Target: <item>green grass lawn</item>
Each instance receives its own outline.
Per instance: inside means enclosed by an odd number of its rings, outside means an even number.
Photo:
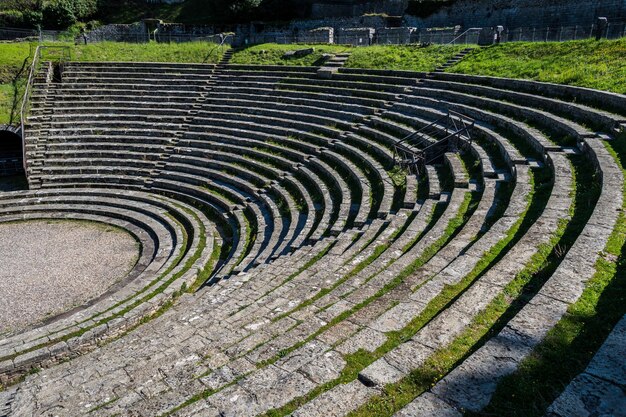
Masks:
[[[25,59],[30,55],[30,45],[27,43],[0,43],[0,124],[5,124],[9,122],[11,109],[13,101],[13,87],[11,83],[23,64]]]
[[[30,44],[26,43],[0,43],[0,84],[8,83],[12,80],[21,67],[24,61],[30,55]]]
[[[574,85],[622,93],[626,93],[626,37],[618,40],[588,40],[557,43],[525,43],[508,43],[490,47],[469,55],[463,61],[451,68],[450,72],[526,79]]]
[[[394,45],[375,45],[366,47],[354,48],[353,52],[346,64],[346,67],[359,68],[400,70],[419,71],[432,71],[438,66],[444,63],[469,45],[432,45],[425,47],[420,47],[413,45],[402,45],[398,46]]]
[[[350,52],[351,56],[346,63],[346,67],[355,68],[424,71],[431,71],[466,47],[465,45],[448,46],[444,45],[432,45],[427,47],[407,46],[397,46],[393,45],[385,46],[379,45],[364,47],[354,47],[338,45],[294,45],[272,44],[268,43],[249,47],[239,50],[234,54],[231,63],[236,64],[263,65],[282,65],[305,66],[316,65],[318,60],[326,53],[333,53]],[[283,58],[285,52],[310,47],[316,49],[312,54],[298,58]]]
[[[81,45],[75,45],[71,43],[55,43],[50,45],[69,46],[72,60],[81,61],[119,61],[199,63],[204,61],[209,52],[213,52],[209,57],[208,63],[218,62],[221,57],[222,49],[215,49],[215,44],[204,42],[193,42],[176,44],[160,43],[137,44],[133,43],[104,42],[95,44]],[[21,66],[25,58],[29,57],[31,50],[31,43],[0,43],[0,82],[5,82],[10,79]],[[3,79],[2,73],[6,75]]]
[[[255,45],[238,50],[234,53],[231,62],[233,64],[258,65],[275,65],[298,66],[312,66],[326,53],[330,54],[351,51],[356,49],[348,46],[319,44],[317,45],[293,44],[289,45],[279,44],[267,43],[265,44]],[[306,48],[314,48],[314,52],[303,57],[283,58],[285,52]]]
[[[0,84],[0,124],[7,124],[9,121],[11,109],[11,105],[13,98],[13,92],[11,84]]]
[[[93,44],[72,46],[72,59],[78,61],[111,61],[166,62],[199,63],[203,62],[210,52],[212,52],[207,62],[212,63],[219,61],[222,53],[222,49],[215,49],[215,44],[206,42],[170,43],[153,43],[143,44],[108,42]]]

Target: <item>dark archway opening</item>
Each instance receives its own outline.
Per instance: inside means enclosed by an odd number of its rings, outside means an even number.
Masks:
[[[12,130],[6,129],[0,126],[0,192],[5,191],[13,191],[27,188],[27,184],[23,167],[23,152],[21,136]]]

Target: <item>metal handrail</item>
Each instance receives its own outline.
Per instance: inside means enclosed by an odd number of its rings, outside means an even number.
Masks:
[[[419,134],[422,133],[427,130],[427,129],[436,125],[440,122],[448,117],[447,115],[446,115],[417,130],[416,131],[409,134],[399,141],[398,140],[395,144],[396,146],[400,145],[415,137]]]
[[[220,43],[215,45],[214,48],[211,49],[205,58],[203,62],[203,64],[205,64],[213,53],[215,51],[219,48],[223,48],[223,47],[225,43],[228,38],[229,37],[234,36],[231,34],[227,34],[227,35],[223,37]]]
[[[453,44],[460,38],[465,35],[470,31],[477,30],[481,30],[484,28],[480,28],[474,27],[468,29],[458,36],[448,43],[447,45]]]
[[[25,87],[25,91],[22,99],[22,103],[20,111],[21,127],[22,146],[23,158],[23,164],[24,170],[27,174],[26,142],[25,125],[26,114],[27,110],[27,104],[29,101],[37,65],[38,65],[41,51],[41,46],[37,46],[31,65],[27,82]]]
[[[442,154],[440,153],[427,159],[438,147],[444,146],[448,147],[451,144],[456,147],[458,140],[471,141],[470,129],[475,125],[475,120],[458,112],[452,110],[448,110],[447,114],[416,131],[408,135],[394,144],[394,162],[396,157],[401,157],[403,161],[407,158],[411,159],[410,165],[415,165],[420,173],[420,165],[427,164],[436,159]],[[410,147],[407,142],[418,135],[432,130],[432,134],[428,134],[428,136],[439,136],[445,132],[445,136],[416,151]],[[462,137],[465,134],[467,138]],[[402,164],[407,162],[400,162]]]

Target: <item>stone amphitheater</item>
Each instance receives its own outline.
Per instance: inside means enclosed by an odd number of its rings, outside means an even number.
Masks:
[[[139,245],[136,261],[124,279],[63,314],[4,336],[0,342],[0,416],[258,416],[282,409],[295,416],[346,416],[380,394],[385,385],[400,383],[470,329],[489,306],[508,297],[508,291],[547,247],[560,255],[553,269],[537,278],[535,289],[512,301],[514,307],[451,370],[401,408],[394,416],[457,416],[484,409],[502,379],[515,372],[584,291],[622,214],[624,181],[620,165],[605,145],[626,129],[626,96],[577,87],[480,76],[339,68],[333,72],[311,67],[135,63],[69,63],[65,65],[62,81],[54,81],[52,65],[43,66],[35,81],[25,143],[29,190],[0,193],[0,222],[14,224],[27,220],[97,222],[128,233]],[[549,416],[626,415],[625,320],[621,320],[589,365],[548,408]],[[455,144],[421,165],[398,171],[398,142],[418,156],[450,134],[442,119],[467,126]],[[354,358],[365,353],[372,360],[355,368]],[[573,244],[554,249],[565,232]],[[579,202],[580,187],[592,195]]]

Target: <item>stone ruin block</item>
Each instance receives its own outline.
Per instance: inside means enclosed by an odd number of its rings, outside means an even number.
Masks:
[[[380,28],[376,29],[375,38],[375,43],[380,44],[406,44],[411,43],[411,35],[415,30],[415,28],[407,27],[399,27],[395,28]]]
[[[314,48],[306,48],[302,49],[292,50],[286,52],[283,56],[283,58],[290,58],[301,57],[312,54],[314,52]]]
[[[356,46],[366,46],[372,44],[375,32],[376,32],[374,28],[353,28],[349,29],[340,29],[337,36],[336,43],[339,44],[348,44]]]
[[[298,42],[303,43],[319,43],[330,44],[334,43],[334,28],[330,27],[322,27],[311,30],[298,32],[296,36]]]

